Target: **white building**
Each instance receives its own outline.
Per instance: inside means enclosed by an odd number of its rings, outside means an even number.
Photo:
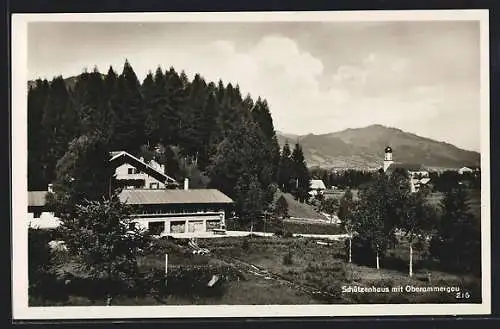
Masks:
[[[459,169],[458,172],[461,175],[468,173],[473,173],[474,171],[474,170],[468,167],[463,167]]]
[[[165,174],[165,167],[153,160],[148,163],[145,162],[143,158],[138,158],[125,151],[121,151],[117,152],[112,152],[110,161],[115,167],[115,179],[121,182],[125,188],[147,188],[152,189],[175,188],[179,185],[175,179]]]
[[[323,194],[326,189],[326,187],[323,181],[321,180],[310,180],[310,189],[309,193],[311,196],[315,196],[319,194]]]
[[[225,229],[225,217],[232,209],[233,201],[220,191],[213,189],[189,189],[189,180],[185,178],[183,190],[177,188],[181,185],[163,172],[164,167],[154,162],[146,163],[141,159],[137,158],[126,152],[112,152],[110,161],[116,167],[115,178],[123,183],[124,188],[119,196],[122,202],[132,206],[134,210],[133,216],[133,222],[157,235],[192,236],[214,233],[215,230]],[[50,184],[48,191],[28,191],[28,226],[35,228],[54,228],[60,225],[60,222],[46,205],[46,195],[52,192]]]
[[[409,177],[410,181],[410,186],[411,192],[416,192],[423,186],[427,185],[430,181],[429,171],[421,164],[399,163],[394,162],[392,154],[392,148],[389,146],[387,146],[384,151],[385,151],[383,166],[383,171],[388,174],[391,174],[395,171],[399,169],[408,172]]]

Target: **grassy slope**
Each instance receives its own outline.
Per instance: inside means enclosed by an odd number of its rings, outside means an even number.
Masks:
[[[278,192],[275,197],[275,200],[279,198],[282,194],[286,200],[288,204],[288,212],[290,217],[297,218],[317,219],[321,219],[326,220],[327,218],[321,214],[316,211],[313,206],[303,203],[298,202],[291,194],[287,193]]]

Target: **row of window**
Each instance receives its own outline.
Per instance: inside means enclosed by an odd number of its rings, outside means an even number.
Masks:
[[[206,208],[202,209],[198,208],[199,209],[143,209],[141,213],[145,215],[150,214],[154,215],[169,214],[180,214],[199,213],[211,213],[218,212],[222,213],[225,211],[221,209],[218,210]]]

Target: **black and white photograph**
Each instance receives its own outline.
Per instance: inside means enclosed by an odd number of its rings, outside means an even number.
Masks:
[[[490,222],[488,10],[445,11],[72,14],[14,14],[12,32],[13,281],[13,315],[20,319],[190,317],[489,314],[490,310]]]

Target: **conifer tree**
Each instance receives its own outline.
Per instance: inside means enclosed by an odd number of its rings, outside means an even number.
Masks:
[[[242,121],[238,127],[232,131],[226,139],[219,145],[217,153],[214,157],[214,161],[209,169],[210,186],[217,188],[231,197],[238,199],[238,192],[235,187],[239,179],[245,175],[256,176],[259,182],[261,190],[266,190],[271,182],[270,176],[269,161],[270,157],[265,146],[265,139],[259,127],[251,119],[247,121]],[[263,203],[260,208],[263,210],[268,206]]]
[[[441,203],[442,213],[436,232],[431,244],[431,254],[440,260],[442,264],[451,269],[455,270],[459,269],[476,273],[480,273],[481,255],[481,247],[480,243],[481,239],[480,223],[470,212],[467,193],[465,189],[460,186],[449,190],[445,195]]]
[[[308,198],[310,187],[310,174],[306,164],[302,149],[302,147],[297,143],[292,153],[291,159],[292,158],[295,182],[295,186],[293,189],[293,193],[296,199],[301,202],[305,202]]]
[[[53,79],[50,84],[49,93],[44,107],[44,111],[41,124],[44,137],[46,138],[47,146],[43,160],[44,164],[44,174],[48,182],[52,181],[55,177],[55,165],[59,158],[63,156],[67,149],[69,141],[74,137],[78,127],[78,121],[77,114],[73,106],[64,80],[61,75]]]
[[[135,153],[145,141],[144,130],[145,115],[143,101],[140,90],[140,84],[132,67],[128,61],[126,61],[122,73],[118,78],[116,90],[111,99],[112,106],[116,119],[115,131],[112,137],[112,144],[114,148],[121,149]]]
[[[280,160],[278,168],[278,176],[277,178],[278,184],[282,191],[287,193],[291,191],[292,187],[290,183],[293,179],[294,174],[293,163],[291,157],[291,151],[287,140],[284,145],[281,153]]]
[[[45,174],[44,163],[44,156],[48,146],[44,133],[42,123],[42,119],[44,115],[44,108],[49,92],[49,82],[46,80],[37,79],[34,85],[29,87],[28,96],[28,154],[28,188],[31,190],[45,190],[49,182]]]

